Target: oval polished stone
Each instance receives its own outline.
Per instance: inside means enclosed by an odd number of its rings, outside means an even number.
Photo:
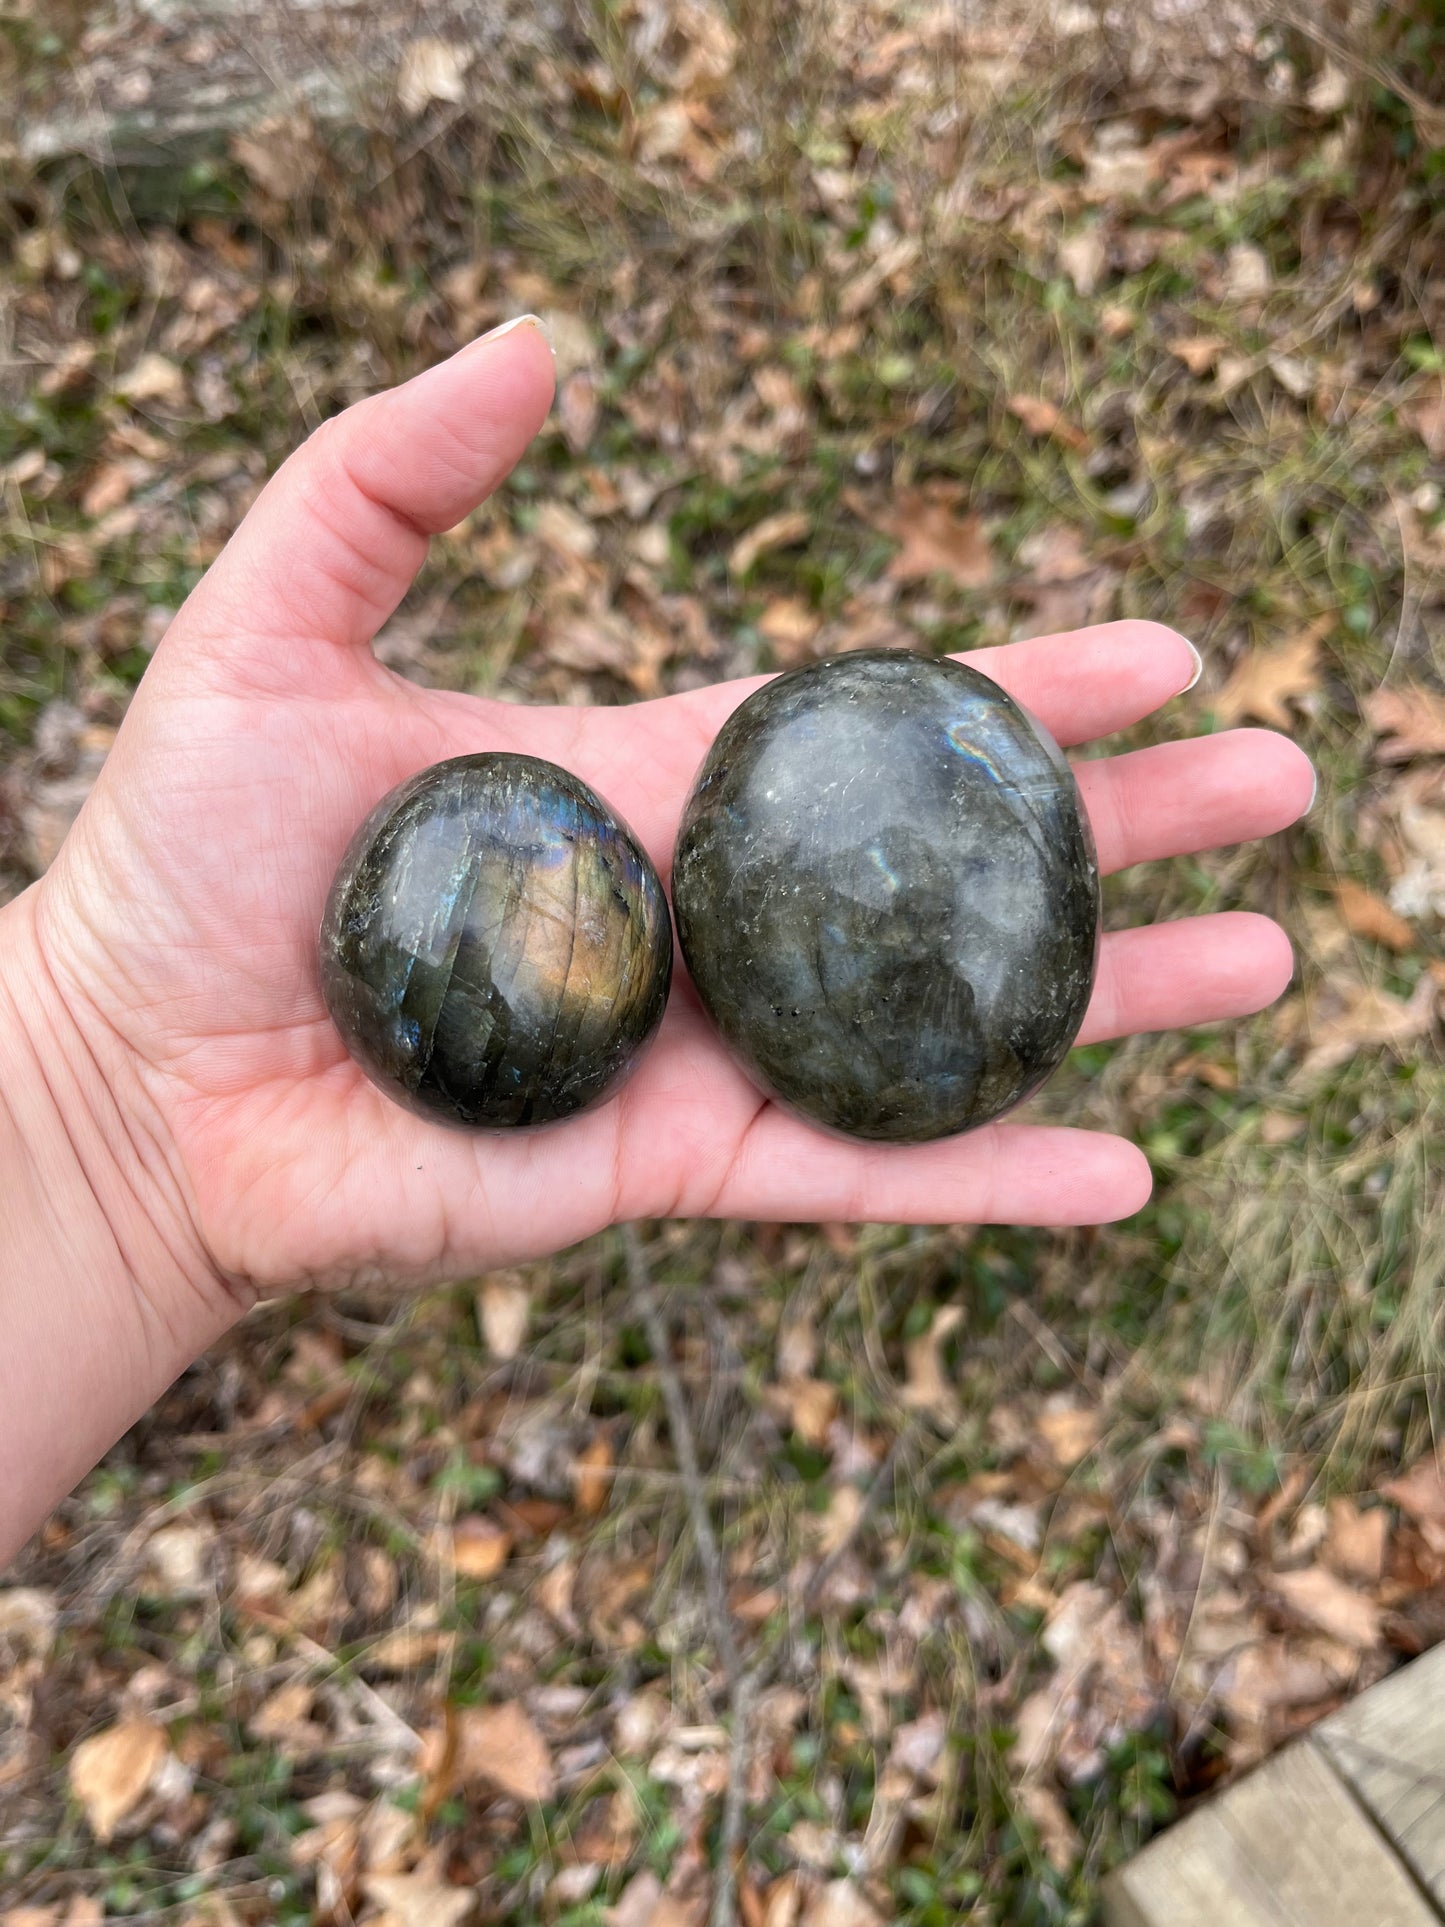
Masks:
[[[1052,739],[1001,688],[973,668],[903,652],[871,651],[836,657],[772,679],[732,713],[704,762],[684,810],[672,873],[673,908],[684,958],[703,1004],[728,1045],[761,1088],[819,1126],[864,1139],[915,1143],[967,1130],[999,1115],[1035,1090],[1062,1061],[1085,1015],[1095,970],[1100,897],[1094,844],[1070,769]]]
[[[322,985],[328,1009],[354,1059],[389,1096],[424,1115],[481,1128],[538,1125],[570,1116],[609,1097],[628,1076],[663,1016],[673,963],[670,918],[658,874],[628,829],[593,791],[571,774],[538,758],[494,752],[453,758],[418,773],[382,800],[352,838],[331,887],[320,938]]]

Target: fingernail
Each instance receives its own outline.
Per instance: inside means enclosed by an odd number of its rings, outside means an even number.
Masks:
[[[1185,638],[1181,638],[1190,652],[1194,665],[1193,671],[1189,679],[1182,687],[1179,693],[1185,693],[1193,688],[1199,682],[1203,668],[1203,659],[1197,648]]]
[[[1312,790],[1311,797],[1307,805],[1305,814],[1308,815],[1313,809],[1319,794],[1319,775],[1318,768],[1312,765]]]
[[[511,318],[495,327],[476,339],[471,345],[476,346],[497,340],[524,325],[529,325],[537,330],[555,356],[555,351],[545,324],[535,313],[527,312]]]

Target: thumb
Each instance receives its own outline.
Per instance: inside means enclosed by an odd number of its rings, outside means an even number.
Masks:
[[[459,522],[507,476],[546,418],[555,383],[552,357],[541,323],[530,314],[505,324],[414,379],[355,404],[322,425],[277,471],[192,597],[164,646],[203,651],[245,667],[263,664],[268,685],[306,676],[309,653],[318,647],[357,648],[366,644],[401,601],[424,558],[429,537]]]

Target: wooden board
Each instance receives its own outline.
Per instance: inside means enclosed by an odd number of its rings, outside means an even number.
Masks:
[[[1380,1683],[1312,1730],[1310,1739],[1320,1746],[1440,1909],[1445,1913],[1445,1646],[1438,1647]]]
[[[1109,1878],[1105,1888],[1105,1919],[1111,1927],[1440,1927],[1440,1919],[1321,1752],[1305,1741],[1292,1746],[1161,1837]]]

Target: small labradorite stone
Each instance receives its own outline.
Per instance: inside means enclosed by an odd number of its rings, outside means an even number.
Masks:
[[[322,984],[328,1009],[354,1059],[389,1096],[424,1115],[479,1128],[539,1125],[572,1115],[606,1098],[626,1079],[661,1020],[669,988],[673,950],[668,909],[658,874],[627,828],[586,784],[554,765],[526,756],[496,753],[458,757],[424,770],[384,797],[353,837],[332,884],[320,936]]]
[[[974,669],[903,652],[867,651],[832,658],[771,680],[736,709],[715,740],[686,803],[676,849],[671,890],[682,952],[702,1003],[731,1049],[762,1089],[819,1126],[871,1141],[922,1142],[976,1127],[1018,1103],[1055,1071],[1081,1025],[1093,983],[1099,915],[1097,858],[1073,777],[1055,742],[1000,687]]]

